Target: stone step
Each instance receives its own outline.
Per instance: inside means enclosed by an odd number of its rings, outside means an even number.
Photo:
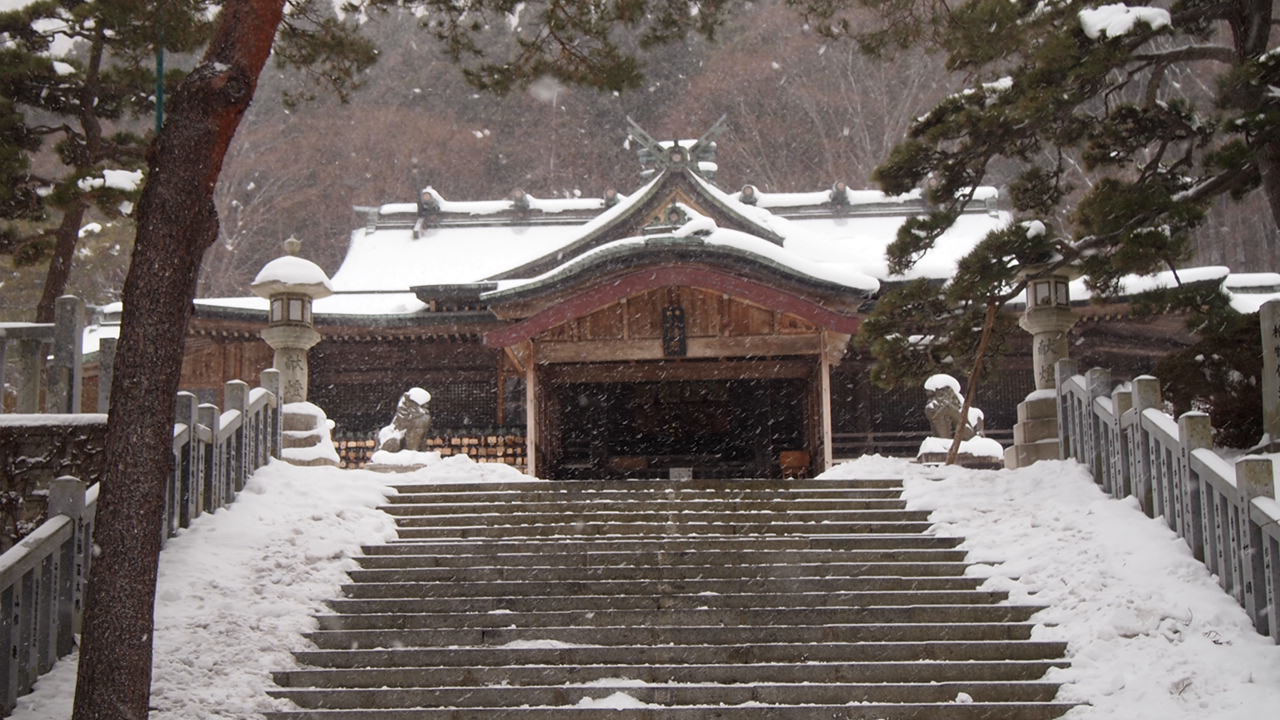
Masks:
[[[462,553],[472,555],[499,555],[512,552],[611,551],[623,552],[638,551],[704,551],[735,552],[749,550],[799,550],[940,549],[955,548],[962,542],[962,538],[937,535],[878,533],[873,535],[805,536],[759,535],[751,537],[725,537],[658,535],[608,538],[598,537],[536,538],[516,540],[497,538],[481,540],[451,539],[422,539],[361,547],[365,555],[407,555],[424,553]]]
[[[843,501],[891,501],[900,499],[901,489],[875,489],[752,490],[717,491],[711,490],[692,490],[651,493],[640,491],[612,491],[568,490],[476,492],[412,492],[388,496],[385,501],[388,505],[411,504],[433,505],[474,504],[497,504],[517,502],[555,503],[560,502],[600,502],[641,503],[657,501],[720,502],[746,502]]]
[[[398,534],[404,539],[471,538],[527,538],[577,536],[692,535],[736,536],[804,534],[923,533],[931,526],[929,522],[892,521],[844,522],[744,522],[738,523],[648,522],[614,523],[583,520],[578,522],[572,522],[509,526],[468,525],[425,527],[401,527]]]
[[[621,565],[480,567],[400,568],[351,570],[347,573],[354,582],[399,583],[554,581],[585,582],[603,580],[643,580],[824,578],[871,576],[918,577],[963,577],[967,564],[962,562],[901,562],[884,561],[860,563],[775,563],[629,566]]]
[[[842,524],[914,522],[919,524],[928,520],[929,512],[900,510],[847,510],[813,511],[767,510],[747,512],[704,512],[693,510],[662,512],[641,510],[622,512],[587,510],[581,512],[566,506],[562,511],[545,513],[523,513],[500,510],[484,513],[462,514],[438,514],[399,516],[394,519],[399,528],[462,526],[486,526],[517,527],[587,523],[592,525],[635,524],[691,525],[712,524],[742,525],[775,524]]]
[[[698,706],[621,709],[604,709],[569,707],[397,709],[383,710],[307,710],[291,712],[266,712],[263,720],[817,720],[836,717],[842,720],[1053,720],[1074,707],[1064,703],[949,703],[930,704],[861,704],[754,706],[722,707]]]
[[[995,605],[916,605],[912,606],[697,608],[604,610],[575,610],[516,612],[508,610],[494,612],[333,614],[315,616],[321,630],[370,629],[545,627],[591,627],[613,625],[637,627],[664,626],[723,626],[738,627],[900,622],[913,623],[980,623],[1025,622],[1042,607],[1035,606]]]
[[[732,594],[711,595],[687,592],[662,594],[602,595],[591,591],[566,595],[558,593],[518,596],[502,595],[450,597],[424,596],[397,598],[345,598],[329,600],[326,604],[337,614],[436,613],[471,612],[479,613],[502,612],[590,611],[711,608],[716,609],[839,607],[875,607],[913,605],[933,606],[940,605],[992,604],[1007,601],[1007,593],[1002,591],[958,590],[908,590],[836,592],[825,590],[814,592],[736,592]]]
[[[974,702],[1039,703],[1053,701],[1058,689],[1057,684],[1026,682],[1016,683],[968,681],[935,683],[789,684],[670,684],[655,686],[638,686],[621,682],[611,686],[509,686],[371,689],[295,689],[271,691],[273,697],[289,699],[304,708],[364,709],[460,707],[574,706],[586,699],[599,700],[617,692],[623,692],[641,702],[666,706],[766,704],[813,705],[872,703],[951,703],[963,692]]]
[[[762,626],[657,626],[533,627],[354,630],[320,630],[303,635],[321,649],[413,648],[464,646],[481,647],[499,647],[512,643],[548,641],[558,643],[609,647],[644,645],[738,645],[744,643],[920,642],[937,641],[987,641],[1028,639],[1034,626],[1028,623],[899,623],[886,624],[768,625]]]
[[[968,554],[964,550],[950,549],[807,550],[797,549],[775,550],[744,550],[732,551],[685,549],[665,552],[629,551],[534,552],[497,554],[385,554],[360,556],[355,558],[360,567],[369,569],[470,567],[599,567],[628,566],[633,567],[737,564],[794,564],[868,562],[963,562]]]
[[[719,663],[780,663],[947,661],[1052,660],[1061,658],[1066,648],[1065,643],[1021,640],[982,641],[787,643],[690,645],[534,648],[518,647],[476,647],[308,650],[294,653],[299,662],[317,667],[356,668],[423,666],[514,666],[534,664],[599,665],[663,664],[668,665],[701,665]]]
[[[785,480],[764,478],[760,479],[713,479],[673,480],[661,479],[521,481],[496,483],[424,484],[403,483],[391,485],[399,493],[547,492],[579,490],[595,493],[612,491],[639,492],[651,494],[685,491],[702,491],[720,494],[756,490],[789,491],[866,489],[900,489],[903,482],[899,479]]]
[[[546,501],[515,499],[484,502],[424,503],[397,502],[379,507],[383,511],[395,516],[427,514],[442,516],[458,514],[593,512],[716,512],[795,511],[900,510],[905,508],[905,501],[891,498],[843,498],[821,499],[796,498],[758,499],[754,498],[728,499],[717,497],[702,499],[628,499],[608,500],[585,496],[578,500]]]
[[[315,447],[321,444],[322,440],[321,436],[317,433],[313,431],[284,431],[281,438],[283,448],[294,449]]]
[[[1056,717],[1071,706],[1053,701],[1058,685],[1043,680],[1050,667],[1065,667],[1065,644],[1031,640],[1036,606],[1004,604],[1008,593],[977,590],[984,580],[968,576],[960,538],[929,535],[928,513],[904,510],[900,481],[651,481],[536,482],[459,486],[401,485],[383,509],[396,519],[400,541],[367,548],[329,614],[317,615],[319,630],[305,635],[317,649],[294,653],[309,669],[278,673],[275,697],[294,701],[305,709],[267,714],[273,720],[332,720],[608,718],[612,720],[894,718],[1034,720]],[[626,692],[635,709],[578,706]]]
[[[455,667],[418,667],[290,670],[274,673],[275,682],[282,687],[372,688],[391,687],[442,687],[464,685],[556,685],[592,683],[609,679],[625,678],[644,683],[781,683],[952,682],[979,678],[990,682],[1040,680],[1049,669],[1067,667],[1069,663],[1059,660],[1008,660],[1004,661],[965,661],[826,663],[783,664],[637,665],[542,665]]]
[[[358,598],[481,597],[494,595],[504,597],[535,595],[595,594],[602,595],[668,594],[790,592],[827,592],[884,590],[903,591],[936,590],[974,590],[982,583],[982,578],[966,577],[927,577],[863,576],[859,577],[827,577],[720,579],[661,579],[526,581],[403,583],[382,583],[368,582],[342,585],[342,591],[347,597]]]
[[[289,412],[282,413],[282,432],[307,432],[314,431],[318,428],[317,416],[309,413],[295,412]]]

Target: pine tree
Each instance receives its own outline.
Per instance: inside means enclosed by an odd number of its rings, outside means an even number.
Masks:
[[[798,4],[825,33],[852,38],[865,50],[891,59],[894,48],[926,44],[945,52],[948,68],[974,78],[971,88],[948,97],[918,119],[874,175],[885,191],[899,193],[922,187],[934,210],[905,224],[889,249],[889,270],[906,273],[954,223],[976,187],[993,176],[1010,178],[1008,196],[1019,224],[985,239],[968,255],[950,285],[927,305],[885,298],[868,328],[891,337],[871,344],[878,360],[894,362],[880,377],[924,364],[957,341],[974,348],[971,305],[1012,299],[1020,294],[1031,274],[1054,272],[1070,265],[1099,295],[1117,292],[1122,277],[1173,267],[1189,255],[1191,238],[1215,200],[1261,190],[1270,205],[1273,224],[1280,220],[1280,56],[1273,47],[1274,9],[1272,0],[1178,0],[1162,9],[1076,0],[1043,1],[973,0],[959,5],[922,0],[854,1],[879,21],[871,26],[853,24],[841,15],[851,7],[845,0],[798,0]],[[897,356],[912,328],[932,327],[931,338],[949,338],[929,351],[916,347],[918,362],[902,363]],[[1186,92],[1190,79],[1215,88],[1215,92]]]
[[[13,255],[17,264],[49,263],[42,295],[36,309],[36,321],[52,322],[53,302],[66,288],[80,229],[91,209],[107,220],[129,214],[137,197],[148,136],[142,131],[156,104],[155,52],[187,52],[202,44],[207,28],[208,0],[174,0],[170,2],[41,0],[0,16],[0,84],[5,89],[0,104],[0,222],[0,251]],[[35,172],[32,161],[42,152],[55,160],[49,173]]]
[[[902,192],[923,185],[936,211],[904,227],[891,251],[891,266],[902,270],[930,248],[968,200],[968,189],[982,182],[997,166],[1011,177],[1010,196],[1017,214],[1059,226],[1061,233],[1042,237],[1056,264],[1076,264],[1096,290],[1113,291],[1122,275],[1159,270],[1186,257],[1190,238],[1213,200],[1224,195],[1240,196],[1261,186],[1276,221],[1280,219],[1280,53],[1272,48],[1273,4],[1270,0],[1180,0],[1168,10],[1072,0],[1041,2],[973,0],[957,7],[927,1],[857,2],[877,8],[881,25],[866,30],[841,23],[841,3],[809,0],[803,4],[827,32],[854,36],[869,51],[886,53],[901,44],[932,43],[946,53],[948,67],[976,78],[975,87],[947,98],[919,119],[875,175],[887,192]],[[1217,86],[1215,97],[1198,98],[1175,87],[1188,76]]]

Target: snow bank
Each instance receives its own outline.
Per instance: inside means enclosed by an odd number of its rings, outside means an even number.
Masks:
[[[969,574],[986,576],[985,589],[1009,591],[1011,602],[1049,605],[1036,616],[1035,640],[1067,641],[1071,667],[1051,672],[1047,679],[1064,683],[1059,700],[1090,703],[1063,716],[1067,720],[1201,720],[1253,720],[1280,706],[1280,648],[1255,632],[1244,613],[1191,554],[1186,545],[1161,522],[1143,516],[1133,499],[1113,500],[1102,493],[1079,465],[1069,462],[1043,462],[1015,471],[985,471],[919,466],[900,460],[870,457],[836,467],[822,478],[904,476],[909,509],[929,509],[938,534],[962,535],[974,566]]]
[[[360,471],[341,471],[334,468],[298,468],[276,460],[253,475],[244,490],[228,508],[197,518],[191,527],[169,541],[162,553],[157,591],[152,720],[189,720],[193,718],[253,718],[262,712],[289,707],[289,703],[268,698],[265,691],[274,687],[269,672],[297,667],[290,652],[311,647],[300,634],[317,629],[312,614],[324,611],[323,600],[337,596],[360,545],[393,539],[395,525],[389,516],[375,509],[391,491],[383,486],[386,476]],[[19,699],[12,720],[65,720],[70,717],[76,657],[73,653],[37,682],[35,692]]]

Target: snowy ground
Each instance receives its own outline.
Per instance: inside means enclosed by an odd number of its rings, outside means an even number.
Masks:
[[[1072,666],[1050,677],[1065,684],[1060,699],[1093,703],[1070,712],[1068,720],[1116,719],[1135,720],[1252,720],[1280,707],[1280,648],[1254,633],[1244,615],[1177,538],[1160,523],[1145,518],[1132,503],[1105,498],[1078,467],[1069,463],[1043,463],[1022,471],[970,471],[921,467],[898,460],[867,458],[831,470],[825,477],[905,476],[910,507],[933,510],[938,533],[965,535],[976,573],[989,577],[986,587],[1010,590],[1012,601],[1052,605],[1037,616],[1036,639],[1069,641]],[[393,537],[392,522],[373,508],[382,501],[388,483],[493,481],[523,478],[510,468],[475,464],[457,456],[416,472],[397,475],[273,464],[257,473],[231,508],[199,519],[163,551],[158,596],[152,720],[232,718],[250,720],[279,705],[265,695],[272,671],[295,666],[289,652],[308,645],[299,635],[315,627],[310,615],[337,593],[359,545]],[[34,693],[20,699],[14,720],[66,720],[70,714],[75,659],[73,655],[40,680]]]
[[[983,588],[1010,591],[1010,600],[1051,606],[1033,618],[1040,624],[1033,639],[1068,642],[1072,667],[1052,673],[1048,679],[1064,683],[1059,700],[1092,703],[1069,712],[1066,720],[1201,720],[1255,720],[1280,710],[1280,648],[1255,632],[1241,608],[1220,587],[1182,541],[1162,523],[1143,516],[1133,497],[1119,502],[1103,494],[1079,465],[1069,462],[1043,462],[1018,471],[977,471],[912,465],[882,458],[866,458],[835,468],[823,477],[906,476],[906,498],[910,508],[931,510],[937,533],[965,536],[973,574],[989,577]]]

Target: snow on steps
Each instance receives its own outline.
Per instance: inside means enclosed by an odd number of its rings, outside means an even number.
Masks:
[[[401,541],[365,549],[360,566],[310,638],[317,649],[295,654],[305,669],[277,672],[278,697],[290,699],[302,709],[268,714],[269,720],[568,718],[764,719],[895,718],[1034,720],[1057,717],[1070,707],[1053,701],[1058,687],[1041,679],[1049,669],[1063,666],[1064,644],[1031,640],[1033,607],[1004,604],[1005,593],[978,590],[980,579],[967,577],[958,538],[931,536],[925,515],[904,510],[897,481],[637,481],[400,487],[387,511],[397,518]]]

